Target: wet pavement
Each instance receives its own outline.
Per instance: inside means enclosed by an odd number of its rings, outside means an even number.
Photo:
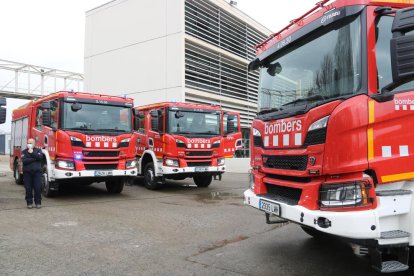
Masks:
[[[156,191],[150,191],[144,188],[140,179],[134,185],[126,187],[121,195],[108,194],[103,183],[86,186],[64,186],[58,198],[44,199],[42,210],[29,210],[25,207],[23,186],[15,185],[10,171],[6,175],[0,178],[0,275],[284,275],[379,275],[371,269],[367,258],[355,256],[348,245],[335,241],[318,241],[305,234],[298,226],[292,224],[266,225],[264,215],[260,212],[243,205],[243,192],[247,186],[247,174],[225,174],[222,182],[214,181],[209,188],[197,188],[190,180],[169,182]]]

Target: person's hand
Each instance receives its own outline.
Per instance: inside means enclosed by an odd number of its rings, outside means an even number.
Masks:
[[[33,153],[33,149],[31,148],[32,149],[28,149],[28,151],[30,154]]]

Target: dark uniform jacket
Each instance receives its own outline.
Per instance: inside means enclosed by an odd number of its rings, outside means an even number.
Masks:
[[[42,149],[34,148],[32,153],[28,153],[28,149],[23,150],[22,153],[21,160],[22,158],[23,168],[23,172],[31,172],[29,173],[37,172],[41,172],[42,168],[41,169],[42,163],[43,154],[41,150]]]

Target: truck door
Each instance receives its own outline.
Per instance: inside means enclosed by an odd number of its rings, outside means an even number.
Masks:
[[[141,157],[143,153],[147,148],[148,150],[147,133],[148,135],[149,124],[150,120],[146,120],[148,116],[148,112],[142,111],[137,111],[137,124],[135,127],[135,129],[137,133],[138,138],[137,139],[137,149],[136,149],[138,158],[139,157]]]
[[[388,183],[410,179],[414,179],[414,80],[391,90],[395,93],[394,98],[382,102],[374,99],[369,99],[368,106],[369,120],[369,124],[367,132],[368,142],[368,158],[370,169],[375,171],[379,183]],[[392,70],[390,52],[390,41],[393,36],[391,31],[394,17],[386,15],[376,15],[371,7],[372,17],[375,18],[376,36],[369,39],[373,40],[376,39],[376,55],[371,57],[376,64],[377,73],[374,71],[370,77],[370,83],[377,83],[378,87],[377,91],[381,91],[382,88],[393,82]]]
[[[164,146],[163,145],[162,136],[165,132],[165,113],[164,108],[160,108],[158,109],[154,109],[149,112],[151,117],[150,122],[150,127],[148,131],[148,137],[147,144],[150,149],[152,149],[157,157],[162,158],[163,156],[163,150]]]
[[[224,145],[224,155],[227,157],[233,157],[237,150],[241,149],[242,145],[240,125],[240,114],[236,112],[225,112],[223,118]]]
[[[45,149],[48,150],[50,158],[53,160],[55,159],[56,151],[56,132],[58,128],[59,116],[59,110],[60,108],[58,99],[55,99],[50,101],[50,114],[51,122],[50,126],[42,126],[44,127],[44,131],[43,142]]]
[[[41,148],[45,148],[44,139],[44,127],[42,121],[42,104],[40,103],[39,105],[35,106],[34,115],[32,119],[32,121],[34,120],[33,124],[31,125],[35,126],[30,129],[31,135],[31,137],[35,140],[35,144],[36,146]],[[28,141],[24,141],[25,143]]]

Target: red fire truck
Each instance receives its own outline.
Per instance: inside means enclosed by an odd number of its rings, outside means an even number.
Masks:
[[[128,98],[76,92],[58,92],[28,103],[13,111],[12,119],[11,150],[10,166],[14,173],[16,184],[22,184],[22,166],[20,158],[22,149],[24,149],[28,138],[35,139],[37,147],[41,148],[44,154],[44,173],[42,191],[45,197],[52,196],[58,191],[60,183],[75,183],[87,185],[97,182],[105,182],[107,191],[111,193],[120,193],[126,182],[131,181],[137,173],[135,154],[136,135],[132,131],[133,100]]]
[[[249,70],[260,70],[259,103],[261,110],[252,125],[251,137],[252,141],[250,187],[245,193],[245,203],[264,212],[268,223],[286,221],[297,223],[311,236],[331,235],[342,238],[354,244],[354,248],[368,250],[373,267],[382,272],[393,272],[405,270],[414,265],[414,202],[413,198],[414,182],[414,1],[398,0],[339,0],[318,2],[317,6],[257,46],[257,57],[249,65]]]
[[[137,146],[138,166],[138,174],[144,176],[145,186],[149,189],[156,189],[165,179],[182,180],[191,176],[198,187],[206,187],[211,184],[213,177],[220,177],[225,171],[225,159],[233,156],[242,146],[239,114],[232,112],[224,112],[219,106],[184,103],[160,103],[136,108],[137,123],[135,127],[138,134]]]

